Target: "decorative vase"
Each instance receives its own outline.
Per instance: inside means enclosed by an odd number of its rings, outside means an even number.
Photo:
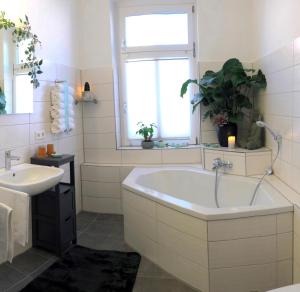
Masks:
[[[154,146],[154,142],[152,141],[142,141],[141,145],[143,149],[152,149]]]
[[[238,132],[237,128],[237,124],[233,123],[229,123],[227,124],[221,125],[217,127],[217,133],[219,144],[223,147],[228,147],[228,138],[229,136],[233,136],[237,137],[237,132]]]

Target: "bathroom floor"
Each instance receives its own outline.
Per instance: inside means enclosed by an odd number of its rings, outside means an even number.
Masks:
[[[78,215],[77,220],[78,244],[83,246],[100,250],[108,250],[131,251],[124,241],[123,216],[119,215],[108,215],[83,212]],[[15,292],[19,291],[34,278],[49,267],[57,258],[46,252],[36,249],[32,249],[15,258],[12,264],[4,264],[0,265],[0,291]],[[146,259],[142,258],[133,292],[191,292],[196,291],[174,278]]]

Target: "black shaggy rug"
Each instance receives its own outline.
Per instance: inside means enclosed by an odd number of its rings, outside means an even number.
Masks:
[[[66,255],[51,266],[22,290],[28,292],[132,292],[141,258],[139,254],[132,252],[102,251],[98,251],[79,246],[74,246]]]

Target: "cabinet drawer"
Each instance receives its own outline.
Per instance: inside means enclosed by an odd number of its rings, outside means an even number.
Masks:
[[[68,216],[72,215],[75,211],[74,204],[74,193],[73,188],[69,188],[71,189],[66,190],[59,195],[60,205],[60,210],[61,218],[64,219]]]
[[[76,233],[75,226],[75,219],[73,215],[69,215],[71,216],[66,217],[61,224],[61,240],[62,244],[64,244],[71,241],[75,238],[75,231]]]
[[[55,200],[52,193],[46,192],[40,195],[32,197],[32,202],[33,214],[50,218],[55,218],[57,211],[56,201]]]

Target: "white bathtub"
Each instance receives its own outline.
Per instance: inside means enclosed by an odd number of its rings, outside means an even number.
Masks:
[[[264,291],[290,284],[292,280],[292,229],[293,207],[277,190],[267,183],[263,183],[257,194],[254,206],[248,206],[258,180],[253,178],[225,175],[221,176],[219,187],[219,202],[221,207],[217,209],[214,198],[214,173],[206,171],[196,167],[154,167],[146,168],[138,167],[133,170],[123,182],[123,207],[125,227],[125,239],[127,243],[143,255],[167,271],[200,291],[207,292],[237,292]]]
[[[221,175],[219,183],[218,195],[220,206],[221,207],[217,209],[214,198],[214,188],[215,174],[198,168],[188,167],[162,167],[160,168],[135,168],[123,182],[123,187],[149,199],[175,209],[182,212],[202,219],[209,220],[236,218],[270,214],[292,211],[293,207],[277,190],[267,183],[263,183],[259,189],[256,196],[255,204],[250,207],[250,202],[259,179],[246,177],[227,175]]]

